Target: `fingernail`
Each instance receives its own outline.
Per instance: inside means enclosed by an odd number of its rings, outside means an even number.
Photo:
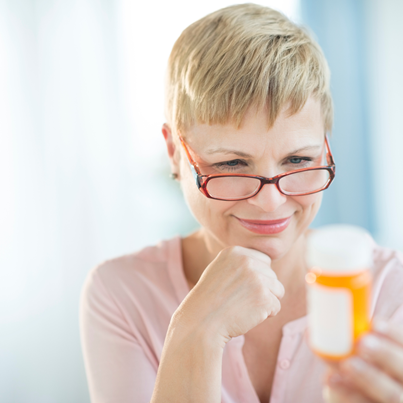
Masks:
[[[372,323],[372,328],[377,332],[382,334],[386,334],[388,330],[389,327],[387,322],[381,319],[374,319]]]
[[[347,360],[342,364],[343,368],[347,370],[347,371],[352,370],[358,372],[362,372],[365,367],[364,361],[358,358],[351,358]]]
[[[360,340],[359,344],[359,348],[364,350],[365,351],[376,351],[379,347],[380,343],[378,338],[374,336],[370,335],[367,335]]]
[[[331,394],[330,389],[328,386],[324,386],[323,390],[322,391],[322,395],[323,399],[327,402],[329,402],[331,398]]]
[[[341,401],[336,397],[338,396],[334,394],[335,392],[327,386],[323,387],[322,396],[325,402],[330,403],[336,403]]]

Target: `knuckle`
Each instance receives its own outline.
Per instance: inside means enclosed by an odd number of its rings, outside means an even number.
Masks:
[[[277,297],[275,296],[269,287],[260,287],[259,292],[259,294],[258,294],[260,298],[263,302],[265,304],[273,304],[273,301],[277,300],[278,301]]]
[[[280,301],[276,298],[274,298],[275,300],[276,314],[281,310],[281,305]]]
[[[279,300],[273,295],[271,295],[270,301],[268,305],[269,305],[269,310],[270,310],[272,315],[277,315],[281,308],[281,304]]]
[[[253,265],[253,259],[250,257],[246,255],[240,255],[238,259],[239,259],[238,261],[241,266],[245,268],[252,269]]]
[[[236,262],[241,265],[246,264],[248,264],[250,257],[245,253],[244,248],[243,248],[239,246],[232,246],[222,250],[219,254],[220,255],[225,258],[229,260],[229,261]]]
[[[269,268],[269,272],[271,276],[277,280],[278,279],[277,275],[273,269]]]
[[[256,296],[260,300],[264,303],[268,303],[267,302],[270,297],[270,292],[266,289],[268,288],[264,287],[260,284],[258,284],[258,285],[254,291]]]
[[[233,246],[226,248],[226,250],[229,254],[238,255],[244,255],[243,249],[244,249],[243,247],[239,246]]]
[[[259,288],[258,289],[263,291],[268,287],[265,287],[264,280],[264,279],[261,273],[257,271],[250,268],[250,265],[247,273],[248,277],[255,286]]]
[[[283,285],[280,281],[276,280],[275,285],[276,283],[276,288],[278,292],[278,295],[281,297],[283,297],[285,293],[285,289]]]
[[[253,296],[255,300],[257,300],[259,304],[266,304],[269,297],[270,292],[267,287],[265,287],[263,283],[259,277],[259,274],[257,273],[252,272],[249,278],[251,284],[250,288],[250,292]]]
[[[276,296],[268,286],[263,284],[260,278],[258,283],[257,281],[251,290],[256,306],[262,307],[267,316],[275,315],[279,312],[281,308],[281,304],[279,300]]]
[[[274,278],[272,278],[268,280],[268,281],[270,292],[276,296],[276,297],[281,298],[283,297],[285,292],[284,287],[281,282]]]

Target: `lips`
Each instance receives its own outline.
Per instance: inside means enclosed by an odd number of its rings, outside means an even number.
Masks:
[[[291,220],[291,216],[285,218],[274,220],[254,220],[242,219],[235,217],[243,227],[247,229],[252,232],[259,234],[276,234],[281,232],[285,230],[288,226]]]

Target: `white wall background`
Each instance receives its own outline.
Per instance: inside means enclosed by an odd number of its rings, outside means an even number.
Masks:
[[[189,24],[207,13],[235,2],[221,0],[197,2],[178,0],[139,3],[127,0],[0,0],[0,289],[0,403],[83,403],[89,401],[79,342],[78,323],[78,306],[80,290],[89,269],[103,260],[132,251],[178,233],[184,234],[196,226],[186,208],[176,183],[168,179],[169,169],[160,128],[163,122],[163,74],[170,49],[181,31]],[[257,2],[277,7],[296,19],[298,13],[298,0]]]
[[[370,69],[369,92],[369,97],[371,112],[370,120],[372,148],[373,173],[377,227],[377,237],[379,243],[403,251],[403,107],[403,47],[402,43],[403,33],[403,0],[370,0],[368,10],[367,25],[369,56],[368,64]]]

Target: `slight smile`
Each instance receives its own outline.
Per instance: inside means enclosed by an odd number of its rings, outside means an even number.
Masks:
[[[286,218],[275,220],[253,220],[241,219],[235,216],[242,226],[252,232],[259,234],[276,234],[281,232],[286,229],[290,222],[292,216]]]

